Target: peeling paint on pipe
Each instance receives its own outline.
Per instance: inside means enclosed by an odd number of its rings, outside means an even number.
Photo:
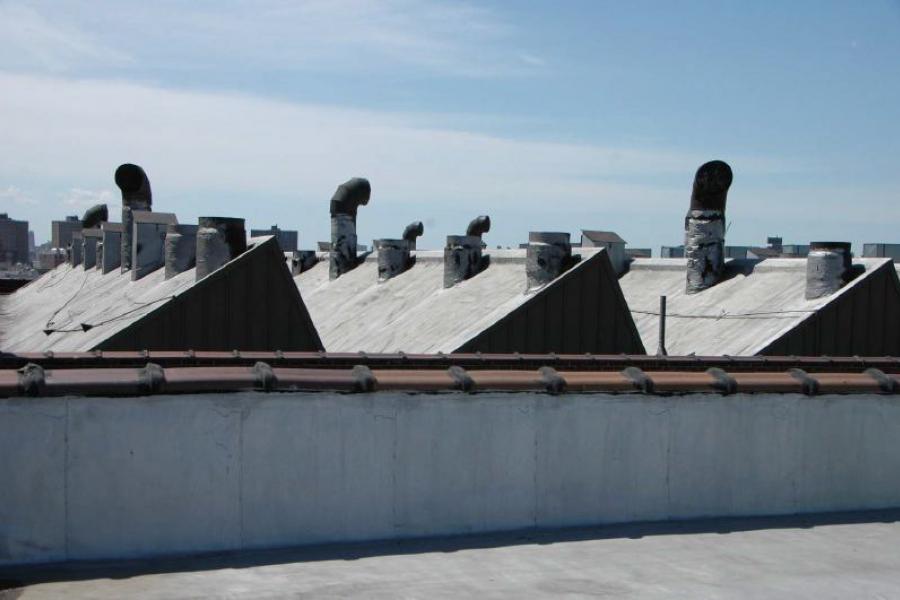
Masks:
[[[691,199],[691,205],[685,220],[685,255],[687,259],[686,290],[688,294],[696,293],[711,287],[720,281],[724,271],[725,221],[725,209],[728,191],[733,179],[732,170],[726,162],[716,160],[706,163],[700,167],[695,175]]]
[[[164,243],[165,263],[165,279],[170,279],[176,275],[192,268],[196,265],[197,234],[198,226],[194,225],[178,225],[172,224],[168,226]]]

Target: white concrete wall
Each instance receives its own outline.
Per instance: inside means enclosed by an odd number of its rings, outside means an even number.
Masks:
[[[117,558],[341,541],[678,518],[900,507],[900,402],[891,397],[711,396],[662,397],[597,395],[463,394],[421,395],[249,394],[170,396],[121,399],[92,398],[0,400],[0,564],[75,559]]]

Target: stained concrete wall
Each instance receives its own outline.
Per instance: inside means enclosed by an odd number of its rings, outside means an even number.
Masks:
[[[342,541],[678,518],[900,507],[900,401],[882,396],[681,396],[481,394],[402,395],[268,394],[0,400],[0,564],[61,560],[116,558]]]

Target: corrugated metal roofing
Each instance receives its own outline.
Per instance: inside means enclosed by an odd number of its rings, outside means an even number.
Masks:
[[[527,347],[506,348],[502,351],[551,351],[546,345],[564,347],[563,332],[552,329],[552,322],[539,321],[546,308],[540,305],[542,295],[593,268],[602,268],[608,276],[600,283],[571,292],[570,302],[580,302],[579,306],[595,304],[594,321],[619,323],[601,331],[587,343],[596,347],[578,347],[578,351],[643,353],[643,349],[620,294],[617,281],[602,249],[581,250],[582,261],[551,283],[538,289],[526,290],[525,250],[487,250],[491,266],[474,277],[447,289],[443,287],[443,251],[418,251],[414,266],[406,272],[383,283],[377,283],[377,260],[371,255],[355,270],[329,282],[327,262],[321,262],[295,279],[326,349],[335,352],[387,352],[430,353],[482,349],[470,347],[472,341],[526,304],[535,307],[534,319],[508,325],[521,330],[533,325],[533,331],[544,336],[539,342],[517,341]],[[573,308],[561,304],[556,308],[560,313]],[[585,318],[575,328],[588,326]],[[481,338],[481,342],[490,345],[492,340]],[[560,336],[559,340],[551,340],[552,334]]]
[[[767,259],[762,261],[734,260],[727,262],[725,280],[699,294],[687,295],[685,291],[686,259],[667,259],[637,259],[631,263],[629,272],[620,279],[621,286],[647,351],[655,352],[658,346],[659,295],[667,295],[666,349],[672,355],[753,355],[762,351],[784,336],[822,308],[845,295],[850,294],[890,259],[858,259],[853,262],[865,268],[865,272],[831,296],[812,300],[805,300],[806,275],[806,259]]]

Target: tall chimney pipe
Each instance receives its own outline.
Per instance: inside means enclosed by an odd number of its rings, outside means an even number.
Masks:
[[[115,173],[115,184],[120,188],[122,197],[122,219],[123,229],[121,239],[121,272],[132,268],[133,210],[150,211],[152,207],[152,194],[149,181],[143,169],[137,165],[127,163],[119,166]]]
[[[238,218],[214,217],[200,217],[196,240],[196,280],[199,280],[216,270],[245,251],[247,247],[246,242],[245,223],[244,219]]]
[[[715,160],[702,165],[695,174],[690,208],[685,219],[685,256],[687,260],[687,279],[686,292],[691,295],[711,287],[720,281],[724,271],[725,213],[727,194],[733,178],[732,170],[726,162]]]
[[[837,291],[850,279],[852,262],[851,251],[851,244],[847,242],[810,242],[810,250],[807,259],[807,283],[804,297],[809,300],[827,296]]]
[[[176,275],[195,267],[196,263],[197,237],[198,225],[168,224],[164,244],[165,280],[170,279]]]
[[[330,279],[335,279],[356,267],[358,263],[357,254],[357,243],[356,220],[357,210],[360,205],[367,205],[371,195],[371,187],[369,181],[363,178],[352,178],[338,187],[330,202],[331,226],[331,243],[329,273]]]
[[[534,288],[547,284],[564,272],[571,265],[572,257],[570,234],[563,232],[530,232],[528,244],[526,250],[526,272],[528,289]]]
[[[420,221],[416,221],[409,224],[404,230],[402,238],[407,241],[409,246],[409,250],[416,250],[416,238],[422,236],[424,232],[424,224]]]

